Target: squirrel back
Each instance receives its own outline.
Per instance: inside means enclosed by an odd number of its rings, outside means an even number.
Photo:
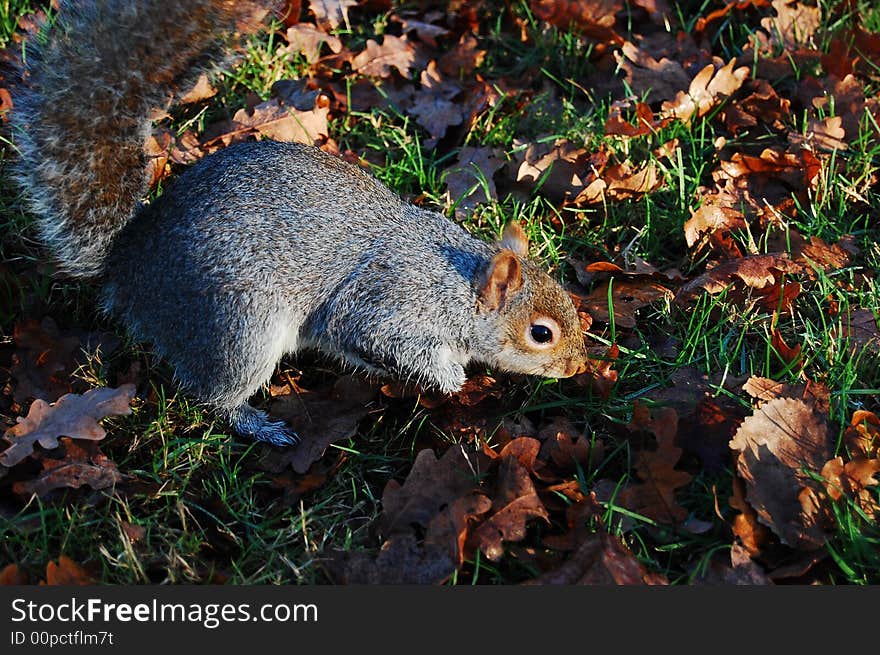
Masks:
[[[360,168],[309,145],[263,141],[235,145],[208,156],[170,183],[158,198],[145,206],[139,202],[146,189],[144,144],[153,107],[164,104],[211,61],[223,56],[223,40],[241,23],[253,30],[252,16],[265,12],[267,3],[212,0],[157,2],[150,0],[97,0],[77,6],[63,4],[49,41],[31,61],[28,87],[14,94],[16,136],[22,152],[17,175],[31,202],[43,235],[69,275],[97,278],[105,308],[122,319],[135,335],[149,342],[174,368],[176,378],[191,393],[224,413],[238,433],[282,445],[296,439],[288,427],[248,405],[248,399],[268,380],[282,355],[313,348],[370,373],[408,380],[452,394],[463,386],[469,362],[482,362],[502,370],[551,377],[571,376],[585,366],[586,354],[579,320],[571,299],[555,281],[528,260],[528,239],[520,226],[509,224],[497,244],[482,242],[439,213],[408,204]]]
[[[27,43],[26,83],[16,89],[12,125],[20,157],[14,171],[37,220],[42,239],[50,246],[64,272],[75,277],[91,277],[100,273],[104,257],[117,232],[132,218],[148,188],[144,144],[150,133],[150,112],[167,104],[176,92],[184,91],[209,64],[226,57],[225,39],[237,31],[256,31],[271,7],[269,0],[177,0],[154,2],[139,0],[104,0],[96,2],[62,2],[50,38]]]

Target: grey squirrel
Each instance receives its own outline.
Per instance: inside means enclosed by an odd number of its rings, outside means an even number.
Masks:
[[[297,436],[283,423],[248,405],[248,399],[267,381],[282,356],[310,347],[371,373],[408,380],[449,394],[458,391],[466,380],[465,365],[480,361],[501,370],[551,377],[568,377],[585,368],[586,352],[579,320],[571,299],[558,283],[527,259],[528,241],[519,225],[509,224],[497,244],[484,243],[442,215],[407,203],[361,169],[311,146],[265,141],[242,143],[212,154],[184,172],[153,203],[140,202],[147,190],[144,142],[150,130],[150,113],[187,87],[207,64],[223,58],[233,32],[256,30],[271,2],[223,0],[101,0],[63,3],[45,42],[27,49],[27,82],[15,91],[12,124],[20,154],[15,172],[46,241],[66,274],[98,281],[104,310],[120,317],[137,338],[148,341],[172,367],[182,388],[226,415],[237,433],[278,445],[294,443]]]

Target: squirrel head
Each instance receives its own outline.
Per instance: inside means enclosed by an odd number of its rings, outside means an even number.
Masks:
[[[569,377],[585,369],[587,355],[579,318],[570,296],[548,274],[528,261],[528,239],[520,225],[511,222],[503,232],[498,251],[491,260],[480,281],[478,292],[477,311],[483,322],[488,323],[488,329],[482,331],[481,359],[506,371],[549,377]]]

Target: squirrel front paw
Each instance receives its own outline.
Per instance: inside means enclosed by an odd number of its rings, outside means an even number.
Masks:
[[[438,389],[445,394],[453,394],[460,391],[467,379],[464,367],[458,363],[447,359],[446,361],[441,362],[434,372],[436,377],[435,382]]]
[[[292,446],[299,442],[300,438],[284,421],[271,419],[265,412],[245,404],[235,409],[231,414],[230,419],[233,428],[238,434],[255,440],[269,443],[276,446]]]

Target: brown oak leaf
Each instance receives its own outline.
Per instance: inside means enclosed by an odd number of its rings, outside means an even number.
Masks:
[[[44,450],[59,447],[58,437],[67,436],[75,439],[100,440],[106,436],[106,432],[97,422],[106,416],[131,414],[130,402],[135,393],[135,385],[125,384],[117,388],[94,388],[81,395],[67,394],[51,405],[39,399],[32,403],[27,417],[18,417],[18,424],[6,431],[3,438],[12,445],[0,454],[0,464],[9,467],[14,466],[33,453],[34,446],[37,442]]]
[[[515,159],[519,164],[515,178],[517,182],[538,188],[541,194],[555,201],[560,201],[577,195],[584,185],[580,175],[585,169],[588,153],[586,149],[577,147],[567,140],[560,139],[552,143],[529,143],[527,147],[518,149],[514,154]]]
[[[704,116],[741,87],[749,73],[749,69],[745,66],[734,69],[735,60],[732,60],[718,70],[711,64],[704,67],[690,82],[687,92],[679,91],[673,99],[663,103],[659,118],[675,118],[686,124],[690,123],[692,119]]]
[[[526,468],[511,454],[502,459],[499,468],[496,493],[492,501],[492,514],[474,530],[473,536],[481,551],[492,561],[500,560],[504,552],[503,541],[519,541],[525,537],[527,520],[537,516],[549,523],[549,516],[537,493]]]
[[[668,585],[668,580],[660,574],[649,572],[617,537],[606,533],[597,533],[587,538],[572,556],[556,569],[551,570],[523,584],[528,585],[569,585],[573,584],[590,585]]]
[[[822,469],[821,474],[825,481],[825,490],[830,499],[836,501],[845,496],[851,498],[865,513],[872,520],[880,519],[880,505],[878,505],[876,491],[868,488],[878,486],[877,472],[880,472],[880,458],[869,459],[862,457],[857,457],[845,463],[842,457],[837,457],[828,461]]]
[[[417,53],[415,47],[404,38],[386,34],[381,45],[373,39],[367,40],[365,49],[354,57],[352,61],[352,68],[361,74],[373,77],[389,77],[395,68],[404,79],[409,77],[410,71],[417,61]]]
[[[40,585],[79,585],[81,586],[94,584],[93,578],[79,565],[65,555],[61,555],[57,562],[51,561],[47,564],[46,571],[45,582],[41,580]]]
[[[288,45],[287,50],[292,53],[302,54],[309,64],[313,64],[319,59],[322,44],[326,44],[332,53],[341,53],[344,47],[340,38],[323,31],[308,23],[298,23],[288,28],[286,34]]]
[[[17,564],[12,563],[5,566],[0,572],[0,586],[19,585],[27,584],[27,576],[22,572],[20,570]]]
[[[460,150],[455,164],[446,169],[444,177],[447,193],[448,202],[456,204],[456,214],[470,212],[479,204],[489,202],[497,197],[496,185],[493,178],[496,171],[503,167],[505,161],[500,150],[495,148],[466,146]]]
[[[53,490],[60,488],[79,488],[86,485],[95,490],[99,490],[111,487],[123,477],[118,470],[115,463],[102,454],[94,442],[85,442],[84,447],[65,437],[61,437],[60,442],[64,450],[64,456],[57,458],[44,455],[39,458],[43,471],[34,479],[15,482],[12,487],[14,493],[24,497],[29,497],[33,494],[39,497],[43,497]]]
[[[439,459],[431,449],[423,449],[417,455],[410,471],[403,484],[390,479],[384,489],[382,497],[383,512],[380,521],[380,533],[387,536],[400,531],[408,531],[413,524],[427,527],[431,521],[444,507],[478,487],[479,464],[475,455],[467,452],[459,444],[448,449]]]
[[[661,100],[665,101],[675,97],[683,88],[687,88],[692,80],[685,71],[681,63],[664,57],[658,60],[631,42],[625,42],[619,52],[615,51],[614,56],[620,69],[626,73],[628,86],[637,97],[642,98],[650,104]]]
[[[642,450],[639,454],[635,468],[642,482],[625,488],[620,495],[621,504],[633,511],[656,521],[667,524],[682,523],[688,516],[687,510],[675,501],[675,491],[689,483],[692,477],[689,473],[674,469],[681,457],[683,451],[674,444],[678,428],[678,416],[676,410],[670,407],[661,408],[652,413],[643,403],[638,402],[634,404],[633,418],[629,426],[631,430],[644,429],[654,434],[657,441],[657,451]]]
[[[413,533],[399,533],[393,535],[383,543],[378,555],[374,555],[372,551],[334,551],[326,563],[339,584],[385,584],[390,585],[413,584],[442,584],[456,569],[456,563],[449,554],[445,545],[427,544],[419,541]]]
[[[824,531],[819,510],[809,495],[816,487],[805,471],[818,473],[830,457],[828,426],[823,415],[817,413],[811,405],[801,400],[788,398],[778,398],[767,402],[745,419],[730,443],[730,447],[736,454],[737,472],[746,484],[746,498],[757,513],[760,521],[771,529],[785,544],[807,550],[818,548],[824,543]]]
[[[742,213],[733,209],[713,204],[705,204],[694,212],[684,225],[685,238],[688,246],[699,252],[704,246],[708,244],[717,249],[729,258],[742,257],[742,252],[727,234],[733,230],[745,229],[747,225]]]
[[[295,447],[281,451],[267,446],[267,454],[261,459],[264,469],[274,472],[280,472],[289,465],[298,473],[304,474],[314,462],[321,458],[330,444],[350,438],[356,434],[359,423],[371,411],[371,404],[377,395],[376,388],[360,379],[352,376],[342,376],[328,389],[312,391],[300,389],[295,393],[285,394],[275,397],[270,405],[269,411],[272,416],[283,419],[297,434],[301,440]]]
[[[317,25],[326,30],[332,30],[337,28],[343,24],[348,24],[348,10],[352,7],[359,5],[359,0],[309,0],[309,8],[311,12],[315,17]]]

